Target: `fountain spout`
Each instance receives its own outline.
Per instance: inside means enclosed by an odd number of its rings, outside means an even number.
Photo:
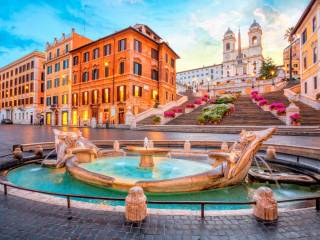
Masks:
[[[148,149],[149,145],[149,140],[146,136],[144,139],[144,148]]]

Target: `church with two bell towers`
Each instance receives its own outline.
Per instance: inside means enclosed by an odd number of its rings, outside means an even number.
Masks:
[[[241,42],[241,33],[239,28],[237,40],[234,32],[229,28],[224,35],[223,42],[223,61],[222,65],[223,70],[223,74],[222,78],[226,79],[231,78],[239,78],[248,76],[253,77],[258,75],[263,62],[262,47],[262,30],[260,25],[254,20],[250,27],[248,32],[249,46],[244,48],[242,47]]]

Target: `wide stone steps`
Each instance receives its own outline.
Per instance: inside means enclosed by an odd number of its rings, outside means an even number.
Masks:
[[[280,125],[284,125],[284,123],[275,117],[269,112],[264,111],[254,103],[252,102],[250,97],[248,96],[242,96],[237,99],[235,103],[235,112],[229,115],[224,117],[220,125],[234,125],[251,126]]]
[[[316,110],[313,108],[307,105],[297,101],[296,105],[300,108],[300,112],[302,119],[302,125],[308,126],[319,125],[320,125],[320,110]],[[275,92],[272,93],[264,94],[263,93],[263,97],[268,100],[269,104],[273,102],[283,102],[287,107],[290,103],[285,95],[283,90]]]

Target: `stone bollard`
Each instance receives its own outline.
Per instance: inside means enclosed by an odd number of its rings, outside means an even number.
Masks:
[[[273,193],[271,189],[267,187],[260,187],[254,192],[253,199],[256,203],[253,209],[253,213],[256,218],[261,221],[268,222],[273,222],[277,221],[278,217],[278,211],[277,202],[274,197]]]
[[[191,150],[191,144],[189,140],[186,140],[184,144],[184,151],[186,152],[190,152]]]
[[[113,150],[117,152],[120,151],[120,145],[118,140],[115,140],[113,144]]]
[[[146,218],[147,214],[147,210],[146,197],[142,188],[138,186],[135,186],[130,189],[125,201],[126,205],[125,206],[125,216],[127,221],[135,222],[139,222],[144,220]]]
[[[265,159],[270,160],[275,160],[276,158],[276,151],[275,147],[271,146],[269,146],[266,151]]]
[[[23,153],[20,147],[16,147],[13,152],[13,155],[15,159],[21,160],[23,157]]]
[[[227,152],[229,149],[229,147],[227,143],[225,142],[223,142],[221,146],[221,150],[225,152]]]
[[[41,145],[37,145],[34,150],[34,153],[36,157],[41,158],[43,157],[43,149]]]

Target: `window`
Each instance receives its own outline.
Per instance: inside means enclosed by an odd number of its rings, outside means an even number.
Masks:
[[[119,69],[119,74],[124,74],[125,70],[125,62],[121,61],[123,62],[120,62]]]
[[[230,43],[226,43],[226,51],[229,51],[230,49]]]
[[[69,51],[69,44],[66,44],[65,47],[65,52],[68,53]]]
[[[103,89],[102,92],[102,102],[105,103],[110,103],[110,88],[105,88],[107,89]]]
[[[99,77],[99,69],[94,69],[92,72],[92,80],[97,80]]]
[[[76,65],[78,65],[79,58],[77,57],[79,56],[74,56],[73,59],[73,63],[74,67]]]
[[[60,70],[60,63],[56,63],[55,66],[55,72],[61,71]]]
[[[307,29],[305,29],[302,34],[302,44],[305,44],[307,40]]]
[[[154,69],[152,69],[151,72],[151,78],[154,80],[158,81],[158,71]]]
[[[47,106],[51,106],[51,97],[47,97],[46,100],[46,104]],[[20,104],[19,103],[19,105],[20,105]]]
[[[53,81],[49,80],[47,82],[47,89],[51,89],[52,87],[52,82]]]
[[[98,90],[93,90],[92,93],[92,104],[98,104]]]
[[[82,76],[82,82],[88,82],[89,80],[89,73],[88,72],[84,72]]]
[[[168,82],[169,76],[169,74],[167,70],[165,73],[165,81]]]
[[[314,33],[316,30],[317,25],[317,21],[316,16],[315,16],[312,21],[312,29]]]
[[[65,94],[63,95],[62,96],[62,100],[61,98],[62,102],[61,100],[62,104],[68,104],[68,96],[69,95]]]
[[[166,52],[165,57],[165,62],[168,63],[168,54]]]
[[[67,69],[69,66],[69,60],[67,59],[66,58],[63,62],[63,69]]]
[[[47,74],[51,74],[52,72],[52,66],[48,66],[47,69]]]
[[[64,76],[62,79],[62,85],[64,86],[68,84],[68,76]]]
[[[57,105],[58,103],[58,96],[53,96],[53,104]]]
[[[126,39],[122,39],[118,41],[118,50],[119,52],[122,51],[126,50]]]
[[[314,87],[315,91],[318,87],[317,88],[318,82],[317,81],[317,77],[314,77]]]
[[[174,68],[175,66],[175,60],[171,58],[171,67]]]
[[[138,40],[135,39],[134,42],[134,50],[141,53],[142,51],[142,43]]]
[[[304,86],[305,94],[307,94],[307,82],[305,82]]]
[[[158,91],[156,90],[152,90],[152,94],[151,97],[153,100],[157,100],[158,96]]]
[[[52,54],[53,53],[49,52],[48,60],[51,60],[52,58]]]
[[[158,55],[158,51],[157,50],[152,48],[151,51],[151,57],[156,60],[158,60],[159,56]]]
[[[104,73],[105,77],[107,77],[109,76],[109,67],[107,66],[106,65],[104,71],[105,75]]]
[[[307,57],[305,55],[303,59],[304,69],[308,68],[307,67]]]
[[[34,61],[31,61],[31,67],[33,70],[34,66]]]
[[[83,59],[85,59],[82,61],[87,62],[89,61],[89,52],[85,52],[83,55]]]
[[[142,97],[142,87],[137,86],[133,85],[132,94],[134,97]]]
[[[104,46],[104,56],[108,56],[111,55],[111,44],[108,44]]]
[[[120,102],[124,102],[126,99],[126,86],[124,85],[120,86],[118,86],[117,89],[117,101]]]
[[[72,96],[72,104],[73,106],[77,106],[78,104],[78,94],[77,93],[73,93]]]
[[[316,63],[317,61],[317,47],[314,47],[313,50],[313,63]]]
[[[76,84],[77,82],[77,76],[74,72],[73,77],[73,84]]]
[[[89,98],[87,90],[86,92],[83,92],[82,95],[82,105],[88,105],[89,101]]]
[[[142,74],[142,65],[140,63],[134,62],[134,74],[139,75],[141,76]]]
[[[60,79],[59,78],[55,78],[57,79],[54,79],[54,87],[59,87],[60,83]]]
[[[95,59],[99,58],[99,48],[97,48],[93,50],[93,59]]]
[[[56,50],[56,57],[59,57],[60,53],[60,49],[58,47]]]

